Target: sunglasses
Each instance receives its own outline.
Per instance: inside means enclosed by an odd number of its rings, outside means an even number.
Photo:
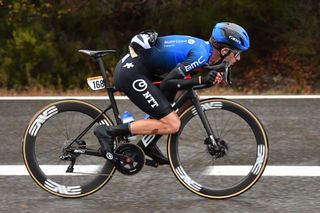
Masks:
[[[240,57],[240,55],[242,51],[240,50],[231,50],[233,51],[230,51],[234,53],[234,57],[237,58],[239,55]]]
[[[242,51],[241,50],[233,49],[235,50],[229,49],[225,56],[230,55],[228,54],[233,53],[235,58],[237,58],[239,55],[240,57],[240,55]]]

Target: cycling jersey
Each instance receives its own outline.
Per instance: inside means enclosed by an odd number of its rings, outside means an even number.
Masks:
[[[213,49],[207,41],[189,36],[175,35],[169,36],[158,37],[155,45],[150,48],[138,52],[138,58],[128,54],[119,61],[115,69],[114,77],[115,87],[126,94],[132,102],[142,110],[154,118],[160,119],[172,112],[172,108],[170,102],[173,98],[175,93],[178,89],[183,89],[198,84],[198,79],[194,78],[190,79],[183,79],[183,77],[191,71],[208,63],[209,59],[213,52]],[[170,73],[166,79],[164,84],[162,83],[160,88],[151,83],[156,77],[165,73]]]
[[[169,36],[158,37],[157,41],[155,46],[148,50],[144,51],[142,57],[146,64],[152,69],[154,73],[159,74],[167,73],[174,69],[177,65],[182,64],[181,71],[185,74],[190,71],[207,63],[209,59],[213,52],[213,49],[209,42],[204,40],[189,36],[177,35]]]

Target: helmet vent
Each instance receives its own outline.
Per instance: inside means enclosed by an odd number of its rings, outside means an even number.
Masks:
[[[244,45],[245,45],[244,42],[243,38],[240,38],[241,44]]]
[[[243,32],[244,36],[248,39],[248,37],[247,33]]]

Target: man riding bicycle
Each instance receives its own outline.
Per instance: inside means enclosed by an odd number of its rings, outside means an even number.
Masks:
[[[240,26],[234,23],[220,22],[215,25],[212,31],[213,32],[208,42],[201,39],[189,36],[173,35],[157,37],[157,33],[149,31],[141,33],[133,37],[129,46],[129,53],[122,58],[118,63],[115,69],[114,77],[115,87],[126,94],[132,102],[151,117],[150,119],[135,121],[129,124],[122,124],[114,126],[107,126],[101,125],[96,127],[94,131],[101,145],[103,155],[106,156],[108,152],[113,153],[113,141],[116,136],[141,135],[156,135],[173,134],[179,131],[180,125],[180,120],[176,112],[172,109],[171,104],[178,90],[190,88],[197,85],[204,84],[208,86],[222,82],[222,73],[214,71],[210,71],[206,74],[189,78],[185,77],[197,69],[207,65],[221,64],[223,61],[228,67],[240,60],[240,53],[248,49],[250,45],[249,37],[246,31]],[[168,160],[163,155],[157,146],[155,142],[151,144],[144,144],[141,141],[137,144],[144,150],[145,154],[162,164],[167,164]],[[164,74],[166,74],[159,87],[151,83]]]

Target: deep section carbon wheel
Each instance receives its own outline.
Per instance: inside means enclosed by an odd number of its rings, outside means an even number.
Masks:
[[[192,106],[185,110],[181,115],[181,127],[179,132],[168,137],[168,154],[171,168],[178,180],[188,189],[194,193],[206,198],[217,199],[223,199],[236,196],[244,192],[254,185],[261,176],[266,166],[268,157],[268,142],[266,133],[261,123],[255,115],[243,106],[233,101],[224,99],[207,99],[200,102],[202,108],[216,137],[215,140],[220,146],[216,149],[207,134],[197,112],[196,108]]]
[[[100,145],[93,133],[94,126],[99,125],[112,125],[112,121],[107,116],[103,114],[83,136],[70,145],[71,142],[96,119],[101,112],[101,110],[91,104],[77,100],[63,100],[51,104],[45,107],[36,114],[30,122],[25,132],[23,140],[23,158],[28,171],[35,182],[43,189],[55,195],[67,198],[77,198],[89,195],[101,189],[111,178],[115,170],[114,165],[100,155]],[[85,153],[96,153],[90,155]]]

